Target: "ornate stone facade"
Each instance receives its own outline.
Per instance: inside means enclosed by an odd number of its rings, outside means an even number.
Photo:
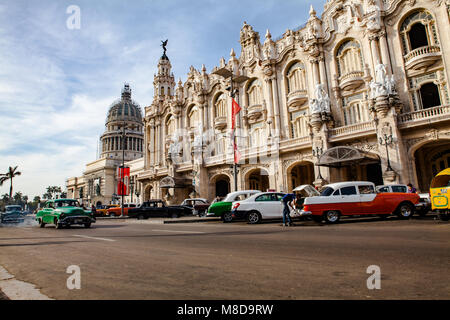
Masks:
[[[232,48],[228,62],[223,58],[209,74],[204,66],[199,71],[191,66],[186,81],[175,84],[169,59],[165,53],[160,59],[154,81],[155,94],[153,102],[145,108],[144,127],[145,142],[143,170],[135,173],[143,194],[141,199],[162,198],[177,204],[187,196],[198,196],[210,199],[234,190],[230,84],[242,109],[237,117],[235,137],[241,155],[236,182],[238,189],[250,188],[289,191],[297,185],[308,183],[320,184],[342,180],[370,180],[378,184],[391,182],[412,183],[423,191],[427,190],[431,178],[435,172],[450,165],[450,102],[449,93],[450,29],[448,0],[330,0],[325,3],[323,15],[318,17],[314,8],[310,8],[308,21],[299,28],[288,30],[279,38],[274,39],[268,29],[264,39],[246,22],[240,32],[240,56]],[[343,155],[349,147],[358,150],[355,154],[366,155],[358,160]],[[161,180],[171,176],[174,186],[160,185]],[[332,154],[348,160],[333,163]]]

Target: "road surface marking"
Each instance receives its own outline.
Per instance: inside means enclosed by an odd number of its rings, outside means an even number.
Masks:
[[[115,242],[116,240],[104,238],[94,237],[87,236],[81,235],[74,235],[72,236],[78,237],[90,239],[99,240],[106,241]]]
[[[183,231],[179,230],[181,231],[175,230],[158,230],[155,229],[151,231],[162,232],[166,232],[183,233],[192,233],[199,234],[203,234],[206,232],[202,232],[188,231]]]

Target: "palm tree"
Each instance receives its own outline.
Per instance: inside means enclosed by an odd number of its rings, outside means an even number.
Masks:
[[[21,204],[22,200],[22,193],[20,192],[16,192],[14,196],[14,200],[16,204]]]
[[[8,172],[5,174],[1,174],[0,177],[0,187],[6,180],[10,180],[10,191],[9,196],[10,200],[12,198],[13,188],[13,178],[22,174],[20,173],[22,172],[16,171],[18,166],[17,166],[13,168],[11,167],[9,167]]]

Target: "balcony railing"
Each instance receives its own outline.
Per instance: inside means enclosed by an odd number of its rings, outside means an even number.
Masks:
[[[435,118],[439,118],[443,116],[444,115],[449,115],[450,113],[450,105],[446,105],[442,106],[439,106],[420,110],[403,114],[400,115],[398,120],[400,124],[410,122],[430,119]]]
[[[345,90],[359,87],[360,85],[364,83],[363,77],[365,72],[361,71],[351,71],[339,77],[339,84],[341,88]]]
[[[425,47],[421,47],[414,50],[407,54],[404,58],[406,63],[407,63],[414,58],[420,56],[427,54],[435,53],[439,53],[440,51],[440,47],[438,46],[427,46]]]
[[[297,90],[289,93],[287,97],[288,99],[288,105],[290,106],[295,103],[302,104],[308,100],[307,90],[304,90],[300,89],[302,90]]]
[[[332,129],[330,131],[331,136],[340,136],[350,134],[355,134],[353,133],[368,131],[375,130],[375,125],[372,121],[368,121],[366,122],[353,124]]]

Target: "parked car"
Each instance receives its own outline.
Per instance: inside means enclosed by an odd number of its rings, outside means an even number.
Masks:
[[[262,192],[258,190],[245,190],[243,191],[239,191],[233,192],[228,194],[223,201],[215,202],[209,206],[207,216],[210,217],[221,217],[224,222],[230,222],[233,220],[231,211],[232,207],[232,203],[235,201],[240,201],[245,199],[253,195]]]
[[[24,211],[22,211],[22,207],[19,205],[7,205],[4,212],[0,212],[0,223],[19,223],[24,221],[24,216],[26,215]]]
[[[207,199],[199,198],[194,198],[190,199],[185,199],[181,204],[181,206],[183,206],[187,207],[191,209],[193,215],[204,216],[206,215],[206,212],[210,205]]]
[[[99,208],[96,209],[96,212],[97,216],[106,216],[107,214],[107,210],[111,208],[115,208],[120,206],[117,204],[107,204],[109,205],[104,205]]]
[[[85,228],[89,228],[91,224],[96,222],[95,218],[90,210],[87,210],[80,206],[79,201],[72,199],[58,199],[47,201],[44,207],[40,209],[36,215],[36,220],[42,229],[47,224],[54,224],[58,230],[63,227],[68,227],[72,225],[84,225]]]
[[[415,212],[419,214],[421,216],[425,216],[431,209],[431,204],[430,197],[428,193],[420,193],[419,196],[420,197],[419,202],[415,207]],[[376,187],[377,191],[381,193],[385,192],[392,193],[408,193],[408,188],[406,185],[402,184],[394,184],[390,185],[386,185],[378,186]]]
[[[450,194],[450,168],[447,168],[436,175],[432,181],[430,187],[430,194],[431,200],[432,210],[438,212],[439,216],[442,221],[448,221],[450,218],[450,200],[449,202]]]
[[[383,218],[395,213],[401,218],[408,218],[412,216],[415,210],[415,206],[419,201],[419,195],[414,193],[377,193],[373,182],[343,182],[326,185],[321,192],[321,196],[305,198],[304,207],[302,214],[307,215],[311,215],[313,219],[319,222],[324,220],[328,223],[334,223],[338,222],[341,216],[362,215],[378,215]]]
[[[128,216],[131,218],[143,219],[147,219],[151,217],[166,217],[177,218],[181,216],[190,215],[192,214],[192,209],[184,206],[167,206],[163,200],[151,200],[146,202],[135,208],[130,208],[128,211]]]
[[[282,218],[283,210],[283,204],[281,201],[285,193],[264,192],[254,194],[245,200],[233,202],[232,207],[232,220],[246,219],[250,224],[255,224],[261,222],[261,220],[266,219]]]
[[[122,214],[122,209],[120,205],[118,205],[107,209],[106,214],[106,216],[114,217],[117,216],[121,216]],[[134,208],[136,208],[136,204],[124,204],[123,213],[124,216],[128,216],[129,209]]]

